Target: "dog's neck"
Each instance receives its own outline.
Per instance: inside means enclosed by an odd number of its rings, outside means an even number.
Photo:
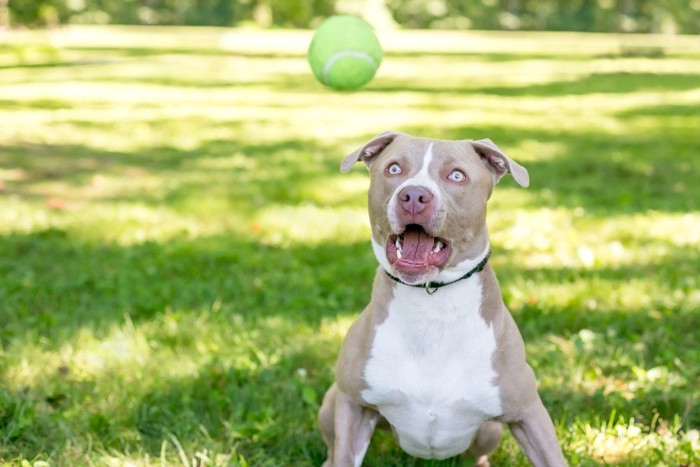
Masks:
[[[420,284],[407,284],[397,277],[384,270],[387,276],[394,281],[400,284],[411,287],[422,288],[430,295],[435,294],[439,289],[470,278],[475,274],[481,272],[486,265],[492,251],[487,250],[480,262],[466,273],[456,279],[447,282],[435,281],[430,281]]]

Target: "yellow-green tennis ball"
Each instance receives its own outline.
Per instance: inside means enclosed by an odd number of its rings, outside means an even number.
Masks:
[[[353,16],[340,15],[328,18],[317,29],[310,44],[307,57],[316,78],[323,84],[335,90],[351,90],[359,88],[369,82],[374,77],[383,57],[382,48],[371,26],[363,20]]]

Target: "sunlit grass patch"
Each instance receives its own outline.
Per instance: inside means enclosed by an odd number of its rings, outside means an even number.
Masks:
[[[578,424],[569,432],[572,442],[573,452],[587,457],[591,456],[596,462],[618,465],[639,465],[639,463],[648,463],[652,459],[658,462],[665,462],[660,453],[667,451],[678,452],[678,458],[682,459],[686,456],[693,456],[700,448],[697,430],[692,430],[684,434],[680,434],[680,426],[677,420],[669,422],[656,418],[649,429],[631,419],[626,421],[622,418],[615,420],[615,411],[608,422],[603,422],[596,426],[585,423]]]
[[[696,228],[700,223],[700,218],[692,213],[671,214],[656,212],[628,215],[620,215],[609,218],[588,214],[582,207],[574,209],[519,209],[512,218],[509,214],[495,213],[491,214],[492,241],[505,249],[528,253],[522,261],[527,267],[569,267],[579,269],[599,267],[622,267],[662,260],[679,248],[700,245],[700,237]],[[521,194],[519,198],[530,199]]]
[[[366,211],[362,209],[336,209],[320,208],[313,206],[289,207],[279,207],[271,206],[258,214],[253,222],[256,229],[260,231],[265,241],[272,244],[299,243],[313,244],[331,240],[340,244],[345,243],[354,243],[367,238],[369,234],[369,224]]]
[[[366,202],[366,193],[369,186],[369,180],[366,173],[358,172],[343,175],[329,176],[311,181],[303,182],[301,190],[302,196],[312,202],[324,205],[352,205],[365,206]]]

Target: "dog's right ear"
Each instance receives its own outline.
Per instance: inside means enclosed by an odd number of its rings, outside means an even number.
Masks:
[[[340,172],[344,173],[348,172],[353,167],[355,163],[361,160],[369,167],[374,160],[399,134],[398,132],[389,130],[376,136],[363,146],[355,151],[345,156],[341,164]]]

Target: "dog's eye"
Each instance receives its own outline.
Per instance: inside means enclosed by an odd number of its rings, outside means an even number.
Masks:
[[[460,170],[454,170],[448,175],[448,179],[455,182],[462,182],[466,180],[466,175]]]
[[[391,175],[397,175],[402,173],[402,169],[398,163],[393,163],[387,167],[386,172]]]

